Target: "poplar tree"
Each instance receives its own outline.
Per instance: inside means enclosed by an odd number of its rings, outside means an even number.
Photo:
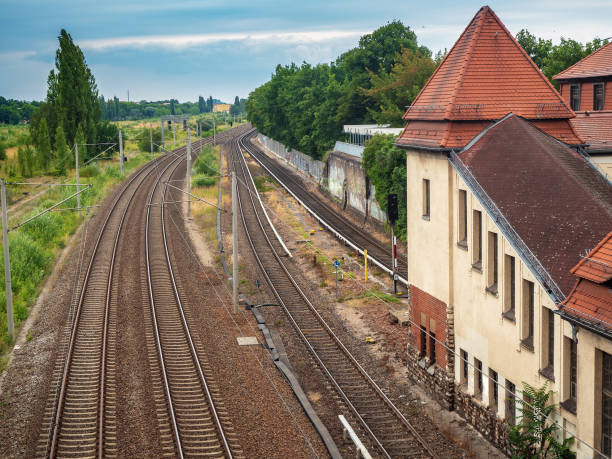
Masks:
[[[46,118],[43,117],[40,122],[37,134],[37,166],[41,168],[45,172],[48,170],[51,157],[51,146],[48,128]]]
[[[86,139],[85,134],[82,123],[79,124],[75,134],[74,145],[78,145],[79,153],[79,164],[82,164],[84,160],[84,155]],[[75,164],[75,159],[74,155],[75,151],[73,148],[73,154],[71,155],[72,161],[69,160],[70,167]]]

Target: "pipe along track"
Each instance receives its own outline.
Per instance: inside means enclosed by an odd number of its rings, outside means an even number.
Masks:
[[[253,137],[256,131],[254,130],[240,141],[241,148],[249,153],[252,158],[311,214],[324,226],[337,237],[362,255],[364,249],[367,249],[369,262],[374,263],[388,274],[392,275],[391,251],[390,246],[385,247],[380,241],[341,216],[321,199],[304,187],[303,181],[296,172],[291,171],[266,154],[253,142],[245,142]],[[407,258],[398,252],[397,280],[406,286],[408,285],[407,276]]]
[[[70,314],[72,319],[52,378],[58,383],[51,387],[43,419],[42,430],[36,453],[40,457],[93,457],[116,456],[118,452],[115,392],[115,337],[117,306],[117,281],[115,267],[119,239],[125,234],[124,223],[128,211],[136,205],[135,195],[143,186],[154,186],[149,197],[160,196],[164,200],[165,190],[161,192],[162,173],[151,183],[159,169],[173,172],[183,163],[185,146],[168,154],[162,155],[141,168],[122,184],[101,226],[83,278],[79,283],[81,287],[75,308]],[[180,372],[176,374],[168,372],[162,376],[169,385],[167,404],[169,416],[176,420],[174,434],[177,456],[184,457],[208,452],[212,442],[209,437],[198,444],[186,440],[194,425],[205,430],[206,414],[214,413],[214,407],[200,408],[201,417],[194,416],[184,423],[184,409],[196,410],[196,403],[202,407],[210,403],[212,399],[201,394],[192,398],[188,405],[175,399],[183,389],[174,390],[186,383],[188,377]],[[158,257],[166,258],[169,253],[158,246],[165,241],[162,206],[147,206],[147,261],[149,261],[149,244],[157,244],[152,256],[154,267],[147,270],[155,284],[149,284],[152,311],[159,307],[159,297],[168,289],[157,287],[157,283],[175,283],[170,277],[163,279],[159,269]],[[194,367],[200,368],[197,380],[201,390],[206,392],[204,374],[197,360],[198,355],[186,353]],[[222,430],[217,433],[221,447],[214,450],[216,456],[231,457]],[[159,345],[174,346],[178,336],[166,342],[164,332],[160,331]],[[211,138],[192,143],[195,150],[210,142]],[[175,308],[180,307],[178,292],[174,289],[175,299],[171,304]],[[159,349],[159,359],[167,358],[163,352],[174,353],[173,349]],[[183,339],[190,342],[188,327],[183,324]],[[167,275],[172,275],[170,262],[166,259]],[[149,228],[149,222],[156,223],[156,228]],[[177,362],[173,368],[182,365]]]
[[[244,135],[236,141],[232,141],[230,151],[232,165],[239,179],[238,202],[244,229],[256,261],[273,293],[299,336],[348,409],[350,415],[357,421],[378,453],[383,457],[438,457],[429,446],[440,439],[440,433],[434,430],[419,428],[408,421],[342,343],[309,300],[285,266],[280,256],[280,243],[274,239],[273,231],[262,216],[262,209],[252,196],[257,192],[246,171],[247,166],[242,151]]]

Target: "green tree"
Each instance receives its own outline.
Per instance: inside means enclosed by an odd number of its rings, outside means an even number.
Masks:
[[[199,112],[200,114],[205,112],[206,110],[206,104],[205,99],[201,96],[199,96],[198,101],[198,106]]]
[[[172,99],[170,101],[170,113],[171,115],[175,115],[176,114],[175,105],[175,101],[176,100]]]
[[[97,126],[101,118],[101,111],[99,103],[98,92],[94,77],[86,63],[83,53],[63,28],[58,37],[59,44],[55,59],[55,68],[50,71],[47,81],[48,86],[46,103],[41,105],[37,112],[42,112],[37,116],[33,115],[30,129],[35,142],[37,142],[36,134],[42,119],[46,119],[49,132],[54,136],[58,125],[62,125],[68,143],[73,143],[78,125],[82,124],[87,143],[96,144]],[[56,139],[51,138],[51,142],[53,146]]]
[[[75,136],[74,143],[75,145],[73,149],[73,154],[69,160],[67,166],[71,168],[75,165],[75,158],[74,153],[75,155],[77,144],[78,146],[78,151],[79,155],[78,160],[81,165],[84,161],[85,144],[86,142],[85,132],[82,124],[79,124]]]
[[[138,147],[141,152],[149,153],[151,151],[150,138],[150,132],[149,128],[142,128],[139,133]],[[160,149],[161,141],[161,128],[156,128],[152,129],[153,143],[153,151],[157,153]]]
[[[63,128],[60,124],[57,128],[55,137],[56,141],[55,154],[55,159],[54,168],[57,175],[65,175],[68,165],[67,163],[69,159],[69,152]]]
[[[548,382],[540,388],[535,388],[527,383],[523,383],[524,399],[514,397],[518,405],[519,414],[516,425],[509,425],[508,439],[509,443],[509,449],[513,458],[523,458],[527,459],[536,458],[544,459],[549,458],[574,458],[575,454],[570,450],[574,440],[573,436],[560,442],[557,439],[559,427],[553,420],[552,416],[557,410],[557,406],[551,402],[554,391],[548,389]]]
[[[34,151],[30,144],[26,144],[18,146],[17,156],[20,175],[27,178],[32,177],[33,173],[34,165]]]
[[[37,166],[41,168],[45,172],[49,171],[48,170],[51,159],[51,146],[48,127],[47,126],[46,118],[42,118],[38,128],[37,137],[37,151],[38,155],[37,160]]]
[[[362,163],[367,177],[375,189],[375,197],[381,208],[386,211],[388,194],[398,194],[398,220],[396,224],[396,234],[405,242],[407,221],[406,206],[406,166],[405,151],[394,146],[395,137],[391,135],[374,135],[367,143],[363,152]]]

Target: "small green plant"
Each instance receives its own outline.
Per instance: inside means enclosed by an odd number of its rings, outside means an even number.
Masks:
[[[193,186],[198,187],[209,187],[214,185],[218,182],[216,177],[207,176],[202,174],[199,174],[192,177],[192,182]]]
[[[325,279],[321,280],[321,281],[319,285],[322,288],[327,287],[328,284],[327,283]]]
[[[100,169],[95,165],[91,164],[86,166],[79,169],[79,173],[80,177],[95,177],[101,173]]]
[[[564,459],[575,458],[576,454],[570,449],[575,440],[574,437],[565,438],[562,443],[557,440],[559,426],[552,420],[552,416],[557,410],[556,404],[550,403],[554,392],[548,389],[548,382],[540,388],[535,388],[527,383],[523,383],[523,389],[524,399],[514,397],[518,407],[519,414],[516,425],[509,424],[508,438],[510,451],[513,458],[557,458]]]
[[[263,193],[273,189],[273,187],[268,185],[270,183],[270,178],[267,176],[256,176],[255,178],[254,176],[254,181],[256,188],[258,192]]]
[[[29,342],[33,339],[34,336],[32,331],[28,331],[28,333],[26,335],[26,341]]]

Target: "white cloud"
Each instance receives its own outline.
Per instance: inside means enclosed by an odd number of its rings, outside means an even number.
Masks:
[[[189,34],[181,35],[159,35],[105,38],[79,41],[79,45],[82,49],[89,50],[102,51],[114,48],[144,48],[151,47],[156,48],[183,49],[201,45],[205,45],[223,42],[279,43],[290,44],[322,43],[334,40],[358,37],[369,32],[349,30],[317,30],[315,31],[290,32],[248,33]]]
[[[36,55],[36,51],[16,51],[12,52],[8,52],[0,53],[0,60],[4,60],[8,59],[13,60],[23,60],[29,57],[35,56]]]

